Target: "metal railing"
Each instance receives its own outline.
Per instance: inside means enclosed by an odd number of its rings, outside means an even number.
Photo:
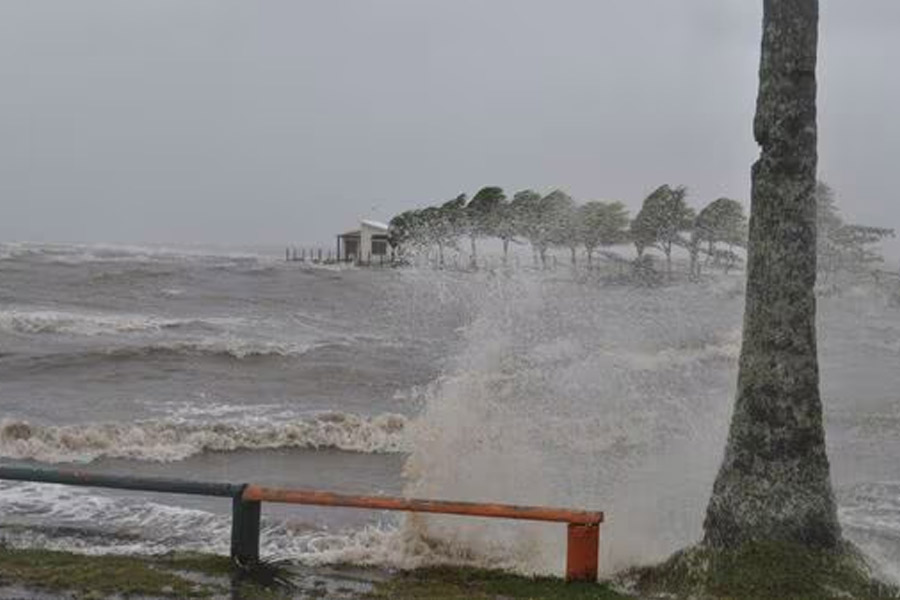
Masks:
[[[232,498],[232,529],[230,554],[233,562],[244,567],[259,562],[261,503],[268,502],[413,512],[538,521],[563,522],[568,524],[566,577],[567,581],[596,581],[598,573],[599,543],[599,526],[604,520],[604,513],[568,509],[465,502],[457,502],[377,496],[348,495],[319,491],[270,488],[249,484],[213,483],[174,479],[96,474],[79,471],[0,466],[0,479],[32,482]]]

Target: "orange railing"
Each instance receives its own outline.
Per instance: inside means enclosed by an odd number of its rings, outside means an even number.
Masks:
[[[309,490],[278,489],[249,485],[243,491],[242,498],[244,502],[270,502],[399,511],[524,520],[563,522],[568,524],[566,579],[572,581],[597,581],[599,551],[599,526],[604,520],[604,513],[556,508],[465,502],[460,502],[375,496],[349,495]]]
[[[462,516],[561,522],[568,524],[566,579],[570,581],[596,581],[598,573],[599,527],[604,520],[604,513],[555,508],[373,496],[339,494],[320,491],[269,488],[250,484],[214,483],[142,477],[99,474],[89,472],[0,466],[0,479],[149,491],[228,497],[232,499],[232,524],[231,557],[238,565],[252,565],[259,561],[261,503],[267,502],[458,515]]]

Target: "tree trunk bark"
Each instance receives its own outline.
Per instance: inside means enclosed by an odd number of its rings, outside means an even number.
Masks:
[[[701,270],[699,260],[699,244],[693,244],[690,248],[690,277],[692,281],[699,281],[701,273]]]
[[[816,97],[816,59],[818,28],[818,0],[764,0],[764,26],[759,91],[754,131],[762,152],[752,171],[753,183],[745,315],[736,402],[724,459],[713,489],[704,525],[706,545],[727,549],[760,540],[796,543],[815,548],[834,548],[841,539],[827,457],[819,391],[815,321],[816,235],[816,205],[814,197],[817,162]]]

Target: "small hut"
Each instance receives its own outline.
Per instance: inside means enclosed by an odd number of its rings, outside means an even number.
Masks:
[[[389,254],[388,233],[388,225],[372,220],[362,220],[358,229],[339,234],[337,238],[337,260],[344,262],[354,262],[358,264],[368,264],[385,262]]]

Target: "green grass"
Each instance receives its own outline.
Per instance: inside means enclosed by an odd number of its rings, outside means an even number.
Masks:
[[[798,545],[766,542],[746,545],[738,550],[711,550],[702,546],[679,552],[661,565],[633,570],[620,577],[644,597],[705,598],[728,600],[823,600],[831,598],[853,598],[859,600],[883,600],[900,598],[898,590],[874,579],[861,554],[850,545],[834,551],[817,551]]]
[[[628,596],[619,595],[604,584],[568,583],[556,578],[532,578],[517,576],[501,572],[459,568],[430,568],[399,574],[393,578],[377,584],[367,598],[371,600],[630,600]]]
[[[189,598],[236,597],[246,600],[280,600],[294,597],[294,591],[280,568],[265,564],[253,570],[237,570],[227,557],[190,553],[176,553],[157,557],[137,556],[90,556],[47,550],[15,550],[0,546],[0,587],[15,586],[42,591],[63,593],[84,599],[100,599],[109,597],[170,598]]]
[[[123,556],[109,556],[97,557],[42,550],[11,550],[0,547],[0,585],[14,585],[44,590],[76,592],[83,597],[100,598],[115,594],[126,596],[148,596],[164,598],[203,598],[211,596],[213,591],[209,586],[199,584],[173,572],[160,568],[146,558]]]
[[[119,556],[88,556],[44,550],[14,550],[0,546],[0,587],[15,586],[52,592],[86,600],[113,597],[168,598],[240,598],[244,600],[278,600],[296,597],[326,598],[345,581],[352,579],[368,582],[361,589],[339,597],[373,600],[626,600],[666,598],[673,600],[819,600],[834,598],[854,598],[858,600],[900,599],[898,590],[874,580],[857,550],[849,546],[838,552],[818,552],[797,546],[759,543],[747,546],[738,551],[712,551],[701,546],[678,553],[661,565],[632,570],[618,577],[619,587],[634,590],[634,597],[621,594],[608,584],[566,583],[560,579],[523,577],[496,571],[446,567],[423,569],[390,575],[382,571],[367,571],[349,567],[342,568],[285,567],[264,564],[252,571],[237,571],[226,557],[181,553],[155,557]],[[331,588],[323,587],[322,579],[330,582]]]

